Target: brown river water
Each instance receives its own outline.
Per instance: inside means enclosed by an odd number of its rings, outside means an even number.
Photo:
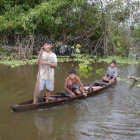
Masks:
[[[23,66],[15,68],[11,68],[6,66],[0,65],[0,140],[140,140],[140,88],[132,86],[124,81],[117,81],[117,84],[101,92],[96,96],[91,97],[81,100],[74,101],[69,103],[62,104],[62,105],[50,108],[30,111],[18,113],[12,112],[9,106],[12,104],[14,104],[28,100],[32,98],[33,94],[37,71],[37,66],[34,65],[30,66]],[[63,90],[64,82],[67,76],[70,69],[74,68],[78,71],[78,63],[67,62],[63,63],[59,63],[59,64],[55,72],[55,91]],[[104,63],[98,64],[92,64],[93,71],[85,75],[78,72],[82,81],[85,83],[100,79],[103,75],[96,74],[96,68],[103,68],[105,73],[108,65]],[[119,76],[122,77],[127,78],[128,75],[134,75],[140,78],[140,65],[135,65],[118,65],[119,72]]]

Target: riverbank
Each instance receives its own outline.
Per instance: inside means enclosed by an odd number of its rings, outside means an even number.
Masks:
[[[74,55],[71,56],[73,57],[67,56],[58,56],[58,62],[71,62],[69,61],[83,62],[88,61],[92,63],[93,62],[103,62],[110,63],[112,59],[113,60],[115,60],[118,62],[116,63],[123,64],[140,64],[140,61],[136,60],[132,60],[131,58],[123,58],[119,56],[110,56],[106,58],[102,58],[92,57],[90,55],[80,54],[76,55],[78,54]],[[37,56],[35,56],[31,59],[16,59],[10,56],[5,56],[0,59],[0,64],[7,65],[7,66],[11,66],[11,68],[12,68],[23,65],[31,65],[35,64],[36,60],[37,60]]]
[[[123,64],[140,64],[140,60],[134,60],[131,58],[123,58],[120,56],[110,56],[106,58],[99,58],[98,62],[104,62],[109,63],[113,60],[116,60],[118,62],[116,63]]]

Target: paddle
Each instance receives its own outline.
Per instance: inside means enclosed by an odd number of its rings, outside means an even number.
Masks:
[[[42,59],[42,54],[39,54],[39,58],[40,58],[38,71],[36,83],[35,85],[34,96],[33,104],[36,104],[40,94],[40,70]],[[41,51],[43,51],[43,48],[41,48]]]

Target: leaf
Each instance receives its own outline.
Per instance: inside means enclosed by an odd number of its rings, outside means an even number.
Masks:
[[[59,17],[55,19],[55,22],[57,25],[62,24],[62,20],[61,17]]]
[[[136,87],[140,88],[140,84],[139,84],[137,85],[136,86]]]
[[[122,0],[118,0],[118,1],[121,5],[122,1]]]
[[[120,48],[121,44],[118,40],[117,45],[118,46],[119,46]]]
[[[76,53],[80,53],[80,49],[78,48],[76,48]]]
[[[103,70],[104,69],[97,69],[96,72],[98,74],[102,74]]]

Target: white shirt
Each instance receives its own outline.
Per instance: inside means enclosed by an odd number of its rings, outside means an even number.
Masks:
[[[47,65],[41,65],[40,68],[40,78],[42,79],[54,81],[54,68],[53,68],[50,66],[46,64]],[[57,64],[57,59],[56,54],[52,52],[48,53],[45,51],[44,51],[42,55],[41,61],[44,61],[58,65]]]

